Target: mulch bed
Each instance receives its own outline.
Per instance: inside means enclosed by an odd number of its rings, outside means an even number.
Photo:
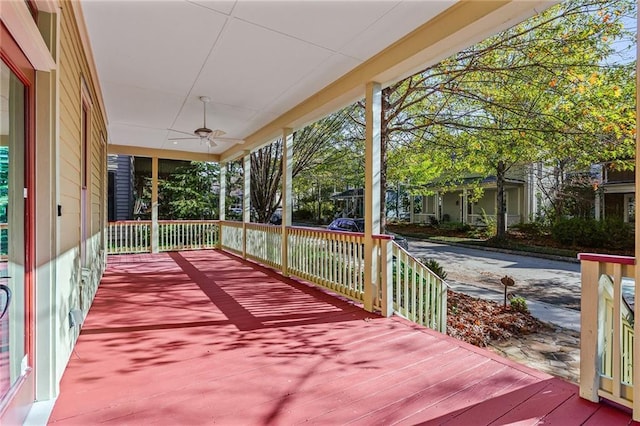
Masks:
[[[492,341],[507,339],[537,332],[549,327],[528,313],[514,310],[508,304],[506,308],[501,304],[468,296],[460,293],[449,290],[447,303],[448,307],[447,318],[447,334],[451,336],[480,347],[485,347]]]

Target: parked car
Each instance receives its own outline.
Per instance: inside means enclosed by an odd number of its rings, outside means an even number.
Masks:
[[[347,232],[353,232],[364,233],[364,219],[355,218],[338,218],[333,221],[328,225],[327,229],[332,230]],[[406,250],[408,250],[408,241],[403,237],[395,233],[387,232],[387,234],[393,237],[395,242],[401,247]]]
[[[282,209],[277,209],[271,216],[269,222],[270,224],[277,225],[281,225],[282,223]]]

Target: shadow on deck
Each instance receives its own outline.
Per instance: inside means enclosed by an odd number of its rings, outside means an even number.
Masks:
[[[357,305],[223,252],[209,250],[173,253],[112,256],[61,383],[61,392],[49,421],[56,424],[205,424],[284,425],[308,422],[316,424],[444,424],[461,425],[508,424],[630,424],[629,413],[579,399],[576,386],[398,318],[383,318],[364,311]]]

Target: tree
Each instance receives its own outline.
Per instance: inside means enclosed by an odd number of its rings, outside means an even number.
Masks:
[[[161,219],[173,220],[178,219],[216,219],[218,215],[218,191],[214,188],[218,185],[219,173],[219,165],[215,163],[195,162],[179,167],[167,177],[158,181],[159,199],[158,214]]]
[[[344,134],[343,130],[348,118],[348,110],[341,110],[299,130],[294,133],[292,168],[292,179],[303,173],[337,164],[340,159],[340,148],[343,144]],[[257,222],[266,223],[277,208],[281,201],[281,187],[282,167],[281,163],[282,155],[282,140],[276,140],[275,142],[256,151],[251,154],[251,205],[255,210]]]
[[[606,62],[614,53],[612,42],[625,36],[622,17],[634,7],[631,1],[584,1],[560,4],[512,28],[473,46],[388,88],[384,103],[386,126],[382,132],[390,146],[390,175],[397,179],[409,180],[416,186],[430,184],[437,175],[442,185],[455,185],[464,175],[475,174],[481,176],[495,175],[497,180],[498,237],[504,236],[505,226],[504,220],[503,185],[506,174],[514,167],[538,161],[551,162],[569,158],[571,163],[577,166],[593,160],[623,157],[632,151],[635,109],[621,94],[632,91],[633,74],[625,66]],[[584,149],[587,140],[591,149]],[[406,155],[418,151],[421,155]]]

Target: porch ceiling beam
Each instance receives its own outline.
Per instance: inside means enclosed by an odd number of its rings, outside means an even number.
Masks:
[[[220,156],[216,154],[200,153],[176,150],[157,149],[122,145],[108,144],[108,154],[128,155],[142,157],[157,157],[161,159],[194,161],[211,162],[220,162]]]
[[[499,1],[462,1],[453,6],[321,90],[246,138],[243,146],[234,146],[220,155],[223,161],[237,158],[242,155],[242,151],[255,149],[280,137],[283,128],[297,129],[359,99],[364,98],[366,82],[379,81],[383,87],[408,76],[502,29],[510,26],[536,13],[537,5],[542,11],[558,1]]]

